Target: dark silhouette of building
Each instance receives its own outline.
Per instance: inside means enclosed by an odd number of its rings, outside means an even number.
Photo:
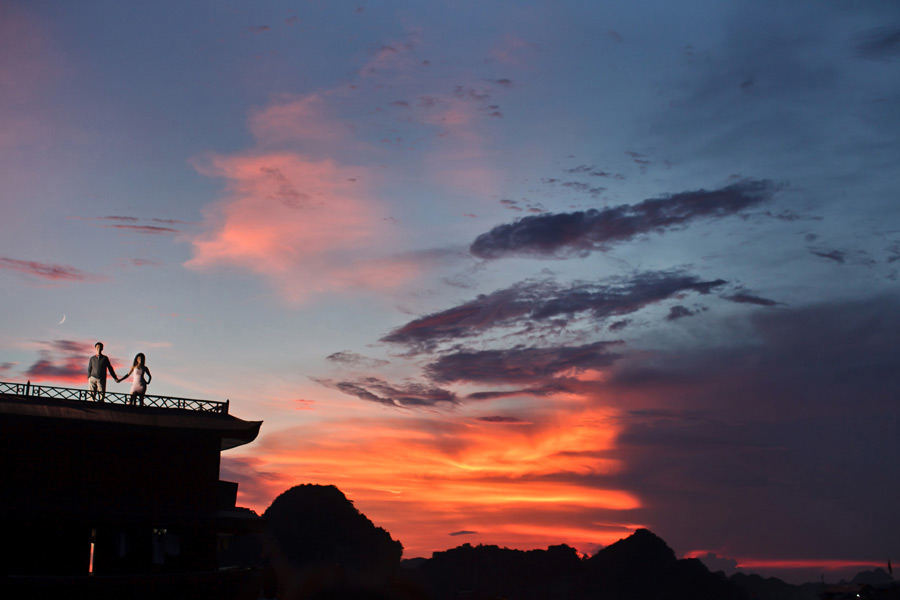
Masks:
[[[245,421],[228,414],[228,403],[147,396],[147,407],[125,406],[127,395],[107,393],[105,403],[91,402],[83,390],[0,383],[0,512],[5,540],[0,546],[0,597],[10,597],[3,589],[16,591],[23,597],[51,597],[60,589],[93,597],[228,598],[248,585],[248,573],[218,571],[217,550],[231,538],[259,528],[260,519],[251,511],[235,507],[237,484],[219,480],[220,452],[254,441],[262,422]]]

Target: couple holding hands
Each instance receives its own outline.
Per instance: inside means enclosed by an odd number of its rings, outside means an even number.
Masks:
[[[129,403],[133,405],[139,400],[142,407],[144,403],[144,397],[147,387],[153,377],[145,363],[145,356],[142,352],[137,354],[129,372],[119,379],[116,374],[107,356],[102,353],[103,343],[98,341],[95,345],[95,353],[89,361],[88,376],[91,397],[96,399],[99,392],[99,402],[105,402],[106,380],[107,371],[119,383],[132,375],[132,382],[131,395]]]

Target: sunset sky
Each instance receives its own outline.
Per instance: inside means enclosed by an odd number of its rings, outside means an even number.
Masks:
[[[261,513],[280,492],[300,483],[335,484],[370,518],[403,543],[407,559],[467,543],[527,549],[565,543],[588,555],[644,526],[666,540],[680,556],[702,556],[710,567],[780,576],[791,582],[832,580],[900,560],[900,47],[900,2],[823,0],[493,1],[457,0],[161,1],[157,2],[4,0],[0,13],[0,380],[83,387],[93,342],[102,340],[120,375],[141,351],[154,377],[148,393],[231,401],[232,415],[264,422],[258,441],[223,454],[222,478],[240,482],[239,503]]]

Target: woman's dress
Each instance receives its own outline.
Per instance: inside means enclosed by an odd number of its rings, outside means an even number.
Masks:
[[[131,393],[145,394],[146,392],[147,386],[144,380],[144,367],[134,367],[133,373]]]

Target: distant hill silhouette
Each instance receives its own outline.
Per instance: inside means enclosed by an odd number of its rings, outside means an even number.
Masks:
[[[756,574],[747,574],[739,572],[730,576],[729,580],[739,586],[754,600],[821,600],[826,585],[819,583],[808,583],[801,585],[795,585],[789,584],[780,579],[772,577],[764,578]]]
[[[270,583],[277,583],[280,599],[311,598],[409,600],[672,600],[821,600],[825,587],[821,582],[794,586],[778,579],[740,573],[727,577],[721,572],[712,573],[698,559],[679,559],[665,541],[644,528],[584,559],[574,549],[564,544],[530,551],[467,544],[433,554],[431,558],[405,559],[401,570],[402,544],[359,512],[337,487],[306,484],[291,488],[276,498],[263,515],[267,531],[241,549],[245,558],[255,555],[269,562]],[[883,569],[858,574],[852,583],[881,584],[893,580]]]
[[[263,536],[263,548],[270,560],[281,590],[279,598],[387,598],[408,597],[391,589],[402,555],[402,545],[381,527],[377,527],[354,506],[337,487],[306,484],[291,488],[277,497],[263,514],[268,530]]]
[[[605,548],[589,559],[581,559],[573,548],[563,545],[550,547],[546,550],[521,551],[482,545],[474,547],[468,544],[443,552],[435,552],[430,559],[409,570],[408,576],[429,591],[434,600],[448,600],[454,598],[526,600],[552,599],[565,600],[597,599],[602,600],[635,600],[669,598],[699,600],[748,600],[749,596],[739,587],[720,574],[711,574],[700,561],[693,559],[679,560],[665,542],[647,530],[639,529],[631,536]]]
[[[892,576],[882,568],[875,568],[877,569],[861,572],[856,574],[850,583],[856,584],[885,585],[890,583],[894,580]]]
[[[696,559],[677,559],[673,550],[660,538],[647,529],[638,529],[630,536],[602,549],[585,562],[586,587],[590,597],[633,600],[665,598],[678,599],[715,598],[721,600],[743,600],[748,597],[741,588],[719,575],[710,573],[703,563]]]
[[[474,547],[468,544],[442,552],[435,552],[431,558],[408,570],[405,576],[427,590],[433,600],[442,600],[455,598],[484,599],[493,598],[522,599],[579,598],[582,568],[582,562],[573,548],[563,545],[550,547],[546,550],[535,550],[525,551],[481,545]]]

